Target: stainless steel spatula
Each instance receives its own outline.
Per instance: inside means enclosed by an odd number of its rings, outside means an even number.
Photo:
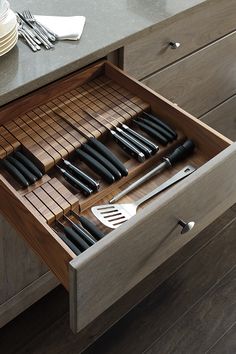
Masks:
[[[135,202],[127,204],[109,204],[97,206],[92,207],[91,209],[93,213],[101,223],[110,228],[114,229],[118,227],[123,223],[128,220],[133,216],[136,215],[137,210],[139,206],[148,200],[169,187],[182,179],[186,177],[196,170],[192,165],[188,165],[172,177],[149,193]]]

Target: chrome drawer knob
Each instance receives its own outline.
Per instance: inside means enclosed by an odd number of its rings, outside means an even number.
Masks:
[[[184,220],[179,220],[178,224],[181,226],[182,226],[181,234],[184,234],[188,232],[193,229],[194,225],[195,227],[195,223],[194,221],[186,222],[182,221]]]
[[[180,47],[180,43],[176,42],[170,42],[169,44],[171,48],[172,49],[176,49]]]

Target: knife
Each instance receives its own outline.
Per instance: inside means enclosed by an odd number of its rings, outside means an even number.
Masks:
[[[127,176],[128,174],[128,170],[120,160],[114,155],[110,149],[109,149],[103,144],[95,138],[91,138],[88,140],[88,144],[93,147],[105,157],[121,172],[122,176]]]
[[[14,155],[17,160],[21,162],[21,163],[25,165],[25,167],[29,169],[38,179],[40,179],[44,176],[43,175],[36,165],[30,160],[22,153],[20,151],[16,151]]]
[[[108,183],[112,183],[115,182],[115,178],[111,172],[106,169],[103,165],[91,156],[84,151],[83,151],[80,149],[76,149],[76,152],[82,161],[83,161],[96,173],[105,179]]]
[[[119,170],[108,160],[101,154],[94,149],[94,148],[89,145],[85,143],[81,147],[82,151],[83,150],[99,162],[109,171],[110,171],[117,181],[118,180],[122,178],[122,176]]]
[[[57,165],[56,166],[65,179],[74,187],[82,191],[85,196],[88,196],[92,194],[93,192],[94,191],[79,180],[70,174],[69,172]]]
[[[30,172],[23,164],[13,157],[12,156],[8,156],[7,159],[10,163],[16,167],[29,182],[31,184],[35,183],[37,181],[37,177]]]
[[[141,115],[150,119],[154,122],[158,123],[158,124],[172,135],[175,140],[177,138],[177,134],[171,127],[155,116],[149,113],[143,111]]]
[[[8,161],[6,160],[2,160],[2,163],[8,172],[24,187],[29,187],[29,183],[19,170],[13,165]]]
[[[63,159],[63,163],[66,165],[67,169],[73,173],[78,179],[82,179],[81,180],[95,191],[98,191],[100,187],[99,182],[98,182],[91,177],[80,169],[78,168],[69,161]]]
[[[146,124],[145,122],[141,121],[140,122],[140,117],[138,120],[134,120],[132,121],[136,124],[144,131],[149,135],[158,141],[164,146],[168,144],[168,140],[161,134]]]

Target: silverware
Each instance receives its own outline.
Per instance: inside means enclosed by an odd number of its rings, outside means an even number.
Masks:
[[[183,179],[195,171],[195,167],[188,165],[183,169],[176,174],[165,182],[143,197],[136,201],[132,203],[122,204],[115,204],[111,205],[111,204],[96,206],[92,207],[91,209],[93,213],[101,223],[110,228],[115,229],[128,220],[133,216],[136,215],[138,207],[145,202],[158,194],[172,185]]]
[[[57,37],[57,35],[50,30],[45,26],[43,25],[38,21],[36,19],[29,10],[24,10],[22,13],[22,14],[26,20],[27,20],[34,25],[36,25],[43,33],[49,40],[53,42],[56,41]]]

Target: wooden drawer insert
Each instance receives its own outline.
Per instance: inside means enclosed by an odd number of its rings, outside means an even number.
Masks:
[[[236,29],[235,22],[236,4],[234,0],[229,0],[225,2],[221,0],[214,0],[210,1],[205,1],[201,4],[190,9],[163,22],[151,29],[150,33],[136,40],[124,47],[123,62],[123,69],[136,78],[140,79],[155,72],[168,65],[198,50],[229,33]],[[176,49],[172,49],[169,44],[171,42],[179,42],[181,46]]]
[[[45,172],[43,179],[27,189],[21,189],[1,167],[0,173],[1,211],[35,251],[48,265],[58,278],[70,292],[71,312],[71,326],[74,331],[80,331],[122,296],[141,281],[235,202],[236,194],[236,182],[234,176],[236,164],[235,144],[151,90],[129,77],[109,63],[102,62],[45,87],[2,108],[0,114],[2,132],[8,131],[11,136],[11,151],[7,149],[7,142],[1,140],[2,151],[1,158],[20,147],[33,157]],[[94,122],[86,120],[79,108],[85,107],[106,116],[116,125],[118,120],[129,121],[144,109],[150,109],[179,131],[178,144],[186,136],[194,140],[197,147],[195,152],[190,159],[163,173],[127,196],[124,200],[131,201],[143,195],[190,162],[199,168],[195,173],[169,190],[145,205],[136,216],[114,231],[102,228],[108,235],[77,257],[64,243],[53,229],[55,221],[72,209],[83,214],[92,220],[102,229],[90,212],[90,206],[100,203],[105,203],[131,179],[140,175],[160,161],[162,156],[176,145],[161,147],[158,153],[141,164],[130,158],[116,148],[104,128],[96,129]],[[109,185],[103,182],[98,193],[86,198],[67,184],[56,171],[55,164],[68,155],[74,159],[73,150],[86,140],[76,129],[76,126],[103,140],[123,161],[130,171],[129,176]],[[177,224],[179,218],[189,220],[193,218],[197,226],[186,235],[180,235],[180,228]],[[55,112],[60,113],[65,119],[59,119]],[[217,185],[218,190],[216,195],[215,190]]]

